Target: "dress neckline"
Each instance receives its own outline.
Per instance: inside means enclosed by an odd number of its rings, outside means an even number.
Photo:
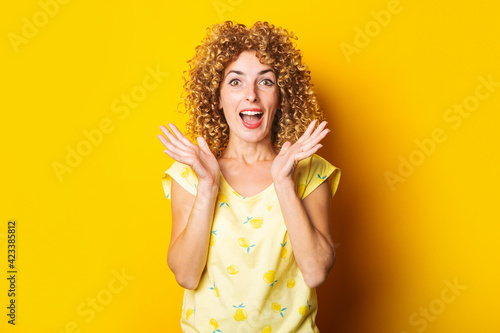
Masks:
[[[267,187],[260,192],[254,195],[247,197],[244,196],[238,193],[228,182],[222,173],[221,171],[220,173],[220,182],[222,187],[224,187],[232,193],[234,197],[235,197],[240,200],[245,201],[252,201],[259,198],[266,193],[274,189],[274,182],[273,182]]]

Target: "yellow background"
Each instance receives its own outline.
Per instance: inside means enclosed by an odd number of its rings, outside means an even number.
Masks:
[[[161,176],[172,162],[157,139],[158,127],[172,121],[182,127],[187,117],[176,112],[182,88],[182,74],[208,26],[229,18],[248,25],[265,19],[294,32],[313,77],[321,105],[332,129],[320,154],[344,172],[333,204],[332,227],[338,258],[326,284],[319,288],[318,324],[322,332],[492,332],[500,330],[499,256],[498,167],[500,86],[496,85],[469,116],[459,118],[460,124],[444,120],[452,105],[473,101],[481,77],[500,83],[499,5],[493,1],[460,2],[454,1],[292,1],[228,0],[206,1],[72,1],[54,6],[54,0],[12,2],[0,12],[1,86],[2,201],[0,214],[1,282],[1,332],[178,332],[183,292],[165,263],[170,233],[170,208],[161,186]],[[17,326],[7,325],[6,236],[8,219],[18,220]],[[59,178],[53,168],[54,161],[65,165],[68,149],[87,148],[87,156]],[[385,173],[397,174],[401,159],[408,160],[411,155],[418,165],[391,188]],[[440,128],[446,139],[423,156],[414,140],[429,141],[435,128]],[[98,128],[103,138],[89,148],[84,131],[95,133]],[[121,97],[133,92],[142,100],[125,109]],[[381,25],[374,17],[383,10],[393,14]],[[463,288],[454,294],[446,285],[455,281]],[[155,82],[148,74],[152,69],[162,72]],[[124,272],[129,279],[122,283],[114,276]],[[429,320],[418,312],[430,307]],[[340,48],[349,44],[353,53],[348,55]],[[41,4],[52,4],[50,17]],[[367,29],[370,35],[364,39],[359,32]],[[96,298],[98,311],[88,305]],[[478,89],[483,97],[488,91],[484,86]],[[39,24],[30,31],[27,22]]]

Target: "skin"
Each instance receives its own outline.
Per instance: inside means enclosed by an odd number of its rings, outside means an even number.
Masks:
[[[173,124],[169,124],[170,130],[163,126],[159,127],[165,136],[157,135],[166,148],[165,153],[175,160],[192,167],[198,178],[197,196],[193,196],[176,182],[172,181],[172,232],[167,261],[179,284],[186,289],[196,289],[207,260],[211,230],[221,174],[231,186],[241,195],[248,197],[261,192],[273,183],[281,206],[286,208],[282,212],[297,263],[307,285],[311,288],[316,288],[324,282],[336,258],[329,223],[330,197],[328,183],[324,182],[303,200],[298,199],[295,189],[293,175],[298,162],[316,153],[323,146],[319,143],[329,132],[324,121],[315,129],[316,121],[311,122],[307,130],[296,143],[285,142],[279,152],[275,151],[271,142],[271,132],[272,122],[279,102],[279,90],[276,84],[276,77],[270,66],[259,63],[255,50],[242,52],[238,59],[226,66],[220,90],[220,104],[230,128],[229,142],[221,157],[217,161],[202,137],[197,138],[198,145],[191,143]],[[249,129],[243,126],[239,113],[245,108],[259,108],[263,113],[263,121],[257,129]]]

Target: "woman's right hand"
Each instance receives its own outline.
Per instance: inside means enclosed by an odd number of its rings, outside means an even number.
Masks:
[[[171,131],[164,126],[159,127],[167,138],[160,134],[157,136],[166,148],[165,153],[178,162],[188,165],[192,168],[198,178],[199,183],[198,187],[203,185],[211,187],[218,187],[220,174],[220,168],[217,160],[210,150],[208,145],[202,137],[198,137],[197,140],[198,146],[194,144],[186,137],[182,133],[175,125],[169,123],[168,126],[170,127]]]

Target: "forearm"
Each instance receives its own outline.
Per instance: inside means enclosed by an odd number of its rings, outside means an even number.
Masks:
[[[333,245],[313,224],[308,215],[302,202],[298,197],[295,190],[295,186],[292,180],[275,182],[275,187],[289,235],[296,261],[307,285],[312,288],[319,286],[325,281],[329,271],[335,262],[335,254]],[[325,212],[328,216],[329,211]]]
[[[168,254],[168,265],[175,275],[176,279],[180,285],[187,289],[196,289],[207,260],[212,225],[215,207],[218,191],[218,186],[204,186],[199,183],[197,194],[185,227],[174,242],[170,246]]]

